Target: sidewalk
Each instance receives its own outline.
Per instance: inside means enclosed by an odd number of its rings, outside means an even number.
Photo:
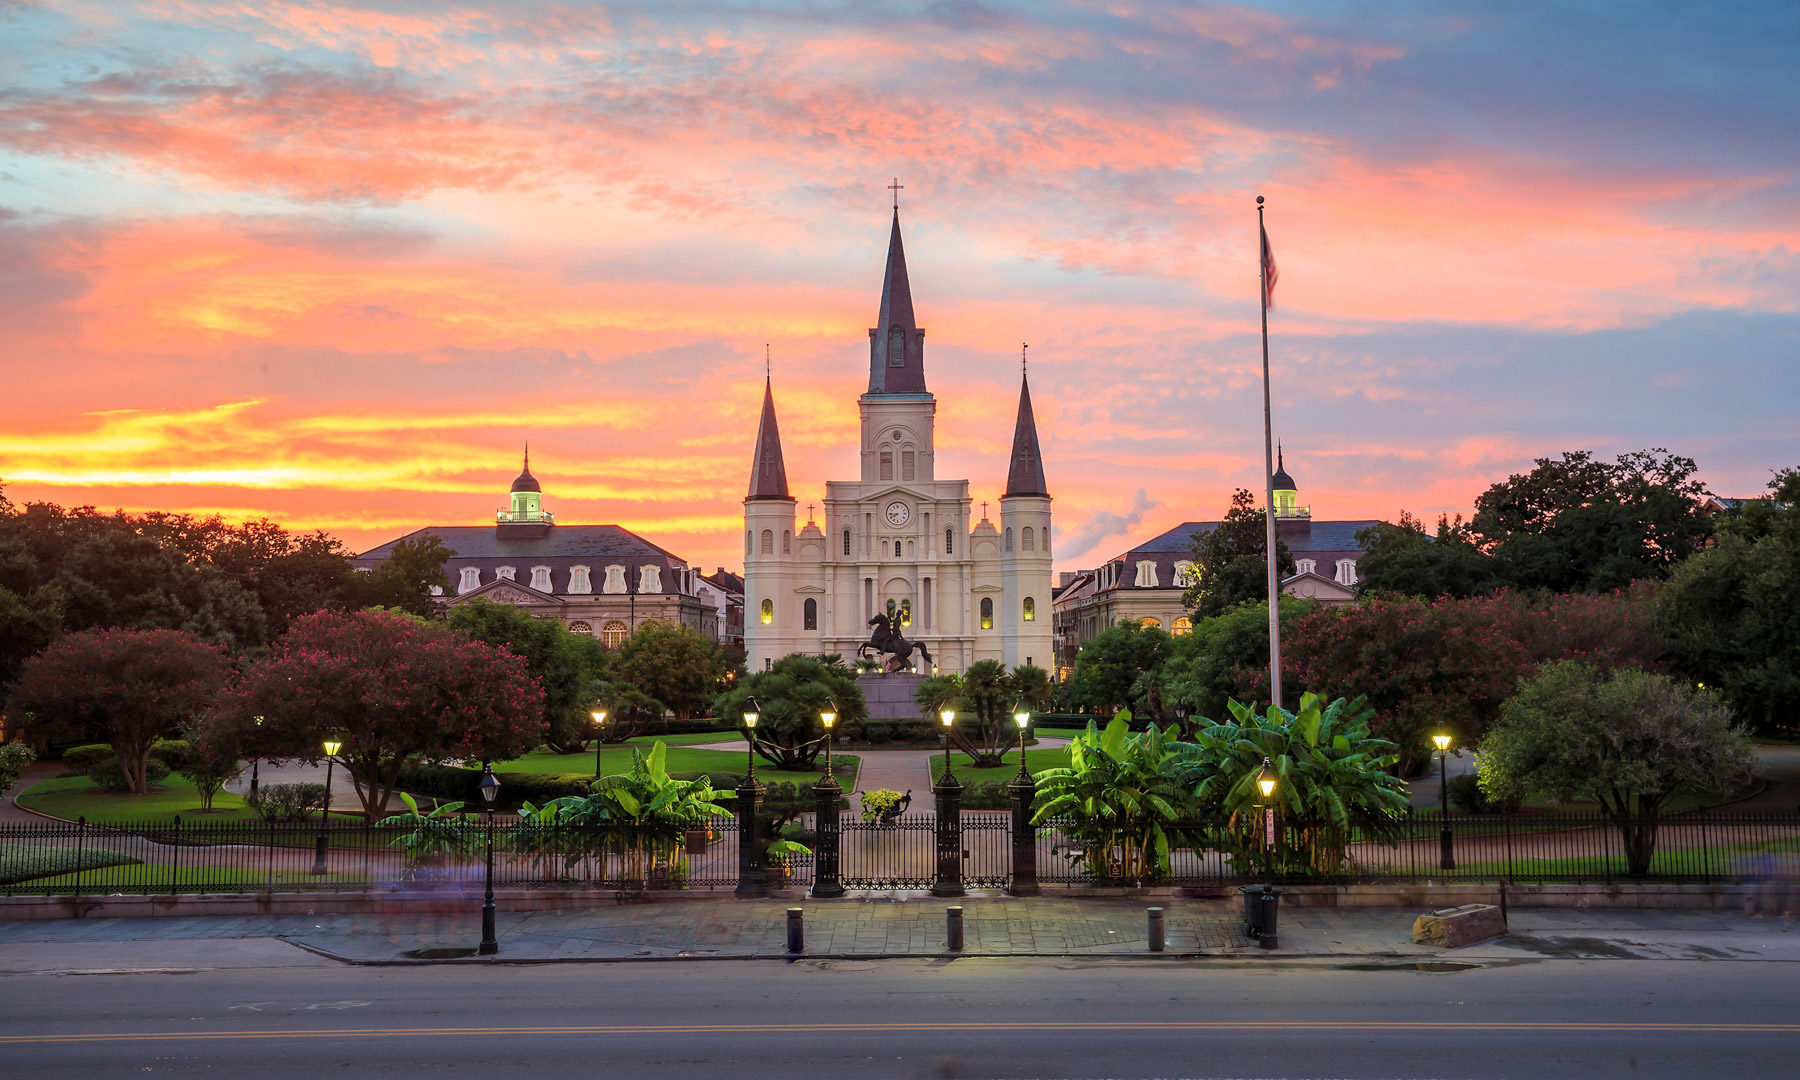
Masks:
[[[790,903],[774,900],[605,902],[574,911],[498,913],[498,934],[503,962],[552,962],[785,958],[786,909],[804,910],[806,956],[866,959],[945,956],[1157,958],[1148,951],[1146,904],[1140,900],[1045,898],[973,898],[961,901],[913,898]],[[1302,958],[1388,964],[1448,962],[1484,964],[1560,959],[1681,959],[1800,962],[1800,923],[1717,911],[1605,911],[1513,909],[1508,937],[1452,950],[1413,945],[1409,936],[1417,910],[1298,908],[1281,910],[1279,950],[1266,951],[1241,931],[1241,903],[1170,898],[1164,906],[1168,956],[1284,960]],[[465,912],[439,914],[199,917],[0,922],[0,973],[205,963],[215,966],[258,966],[283,962],[314,963],[320,958],[375,965],[458,961],[471,957],[480,932],[479,902],[471,899]],[[945,953],[945,909],[956,902],[963,907],[966,947],[960,955]]]

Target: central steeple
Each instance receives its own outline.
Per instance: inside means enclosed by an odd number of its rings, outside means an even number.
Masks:
[[[923,333],[916,324],[898,217],[897,208],[894,213],[877,325],[870,330],[871,362],[868,394],[926,393],[927,389],[923,369]]]

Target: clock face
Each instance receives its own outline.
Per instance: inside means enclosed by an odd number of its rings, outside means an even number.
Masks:
[[[895,526],[900,526],[906,524],[910,517],[910,509],[906,503],[899,501],[889,502],[885,510],[886,521]]]

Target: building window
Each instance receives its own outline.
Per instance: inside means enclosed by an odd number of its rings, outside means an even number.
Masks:
[[[852,537],[851,530],[847,528],[843,530],[843,553],[846,557],[852,554]]]
[[[1161,629],[1161,622],[1156,617],[1143,617],[1140,621],[1140,626],[1144,628],[1149,628],[1153,627]]]
[[[791,553],[791,530],[784,530],[782,536],[782,554],[786,555]]]
[[[613,564],[605,567],[605,578],[602,589],[604,594],[625,594],[627,590],[625,576],[625,567],[620,564]]]
[[[889,342],[889,364],[893,367],[899,367],[904,365],[904,329],[895,328],[890,331]]]
[[[774,610],[772,600],[768,599],[761,600],[760,611],[760,620],[763,625],[771,625],[774,617]]]
[[[746,540],[745,553],[747,556],[753,554],[753,533],[747,529],[746,534]]]
[[[1031,527],[1023,527],[1021,534],[1021,550],[1029,552],[1035,551],[1035,530]]]
[[[903,449],[901,453],[901,479],[907,481],[915,481],[916,463],[915,451],[911,449]]]
[[[945,533],[945,554],[954,554],[953,540],[954,538],[954,532],[952,528],[946,528]]]
[[[804,630],[817,630],[817,601],[813,598],[806,598],[803,608]]]
[[[602,644],[609,649],[617,649],[622,645],[628,633],[628,628],[623,622],[613,621],[605,624],[601,632]]]
[[[638,592],[654,594],[663,592],[660,578],[660,567],[653,565],[644,565],[639,567],[640,577]]]
[[[590,568],[584,564],[570,567],[570,574],[567,592],[571,594],[590,594],[592,590],[590,574]]]
[[[1022,620],[1025,622],[1031,622],[1035,621],[1035,599],[1032,597],[1025,597],[1022,602]]]
[[[774,554],[774,539],[772,530],[764,529],[761,533],[761,554],[768,555]]]
[[[531,588],[548,593],[553,591],[553,586],[550,575],[550,568],[546,566],[536,566],[531,569]]]
[[[1147,588],[1159,587],[1158,569],[1154,560],[1141,560],[1136,563],[1136,576],[1134,582],[1134,587]]]
[[[460,570],[458,592],[465,593],[480,588],[480,569],[473,567],[465,567]]]
[[[578,621],[570,623],[568,628],[570,632],[588,635],[593,635],[593,630],[592,625],[585,621]]]
[[[912,623],[912,611],[910,599],[902,599],[899,605],[899,622],[902,627],[910,627]]]
[[[1014,548],[1014,533],[1012,528],[1008,527],[1005,531],[1004,536],[1004,551],[1011,552]]]
[[[496,580],[516,581],[516,568],[512,566],[501,566],[496,569]]]
[[[890,481],[894,479],[894,464],[893,455],[890,450],[883,449],[879,455],[879,479],[883,481]]]
[[[1195,564],[1190,561],[1183,560],[1175,563],[1174,570],[1175,584],[1180,587],[1187,588],[1197,583],[1198,575]]]
[[[1336,562],[1337,569],[1336,580],[1340,583],[1347,586],[1356,584],[1355,559],[1343,559]]]
[[[901,541],[897,540],[894,543],[894,556],[897,558],[901,557],[902,552]]]
[[[1312,559],[1301,559],[1296,561],[1296,573],[1301,574],[1314,573],[1316,570],[1316,561]]]
[[[980,603],[980,628],[984,630],[993,630],[993,600],[989,597],[983,597]]]
[[[1190,618],[1186,616],[1181,616],[1176,619],[1173,624],[1173,631],[1174,636],[1185,636],[1191,633],[1192,629],[1192,623]]]

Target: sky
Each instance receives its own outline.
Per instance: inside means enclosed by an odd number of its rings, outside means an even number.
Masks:
[[[803,516],[829,479],[852,479],[895,179],[937,424],[938,476],[969,478],[978,503],[1003,490],[1024,342],[1064,571],[1091,566],[1181,522],[1219,517],[1236,487],[1262,487],[1257,194],[1280,272],[1269,323],[1274,425],[1304,503],[1326,520],[1466,513],[1485,486],[1569,449],[1610,456],[1657,446],[1693,458],[1715,494],[1753,495],[1800,451],[1800,4],[1772,3],[910,3],[352,3],[0,1],[0,482],[8,499],[257,518],[331,533],[359,552],[425,524],[479,524],[503,506],[524,444],[560,523],[621,523],[704,569],[741,566],[742,513],[768,350],[789,478]]]

